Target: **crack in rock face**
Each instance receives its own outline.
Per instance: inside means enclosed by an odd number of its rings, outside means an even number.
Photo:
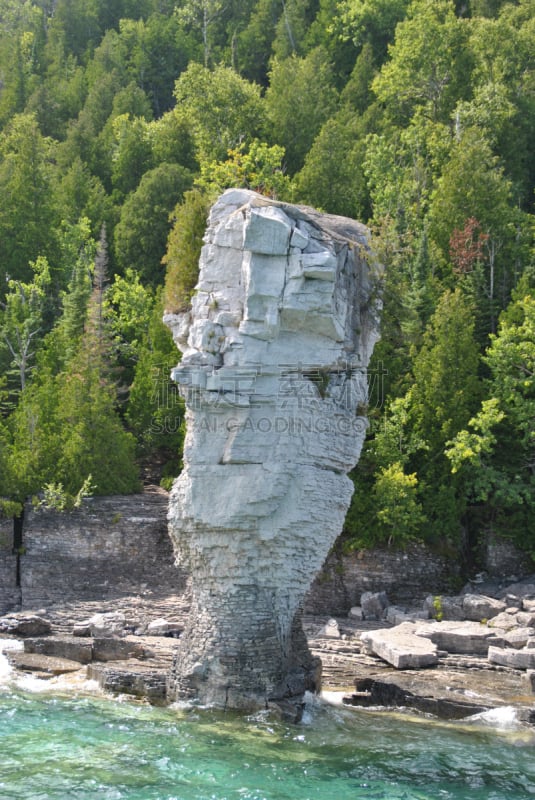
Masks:
[[[187,428],[183,469],[171,492],[168,522],[178,561],[191,571],[193,595],[190,621],[181,638],[169,679],[169,696],[219,707],[260,708],[272,700],[301,696],[306,689],[319,690],[321,668],[310,655],[301,626],[300,609],[305,594],[341,530],[354,487],[347,474],[358,461],[367,426],[368,362],[378,335],[378,272],[372,268],[368,229],[355,221],[268,199],[248,190],[227,190],[212,207],[201,253],[199,279],[189,312],[164,317],[183,356],[173,375],[186,402]]]

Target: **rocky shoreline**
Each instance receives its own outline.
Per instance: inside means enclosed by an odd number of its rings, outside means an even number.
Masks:
[[[443,615],[462,617],[485,602],[492,607],[493,617],[478,621],[462,619],[424,620],[421,608],[401,609],[388,605],[373,615],[370,604],[385,604],[380,592],[363,599],[363,605],[344,618],[304,617],[303,624],[311,653],[322,661],[322,687],[325,691],[342,693],[345,704],[360,706],[410,709],[448,719],[458,719],[495,708],[512,707],[521,721],[535,725],[535,635],[535,581],[530,580],[494,591],[501,598],[467,592],[454,598],[440,598]],[[14,670],[44,678],[70,673],[82,674],[108,693],[129,695],[156,704],[167,703],[167,678],[176,646],[189,614],[188,599],[182,595],[156,597],[124,597],[104,602],[83,602],[8,615],[0,619],[0,637],[20,640],[22,649],[8,650],[6,654]],[[286,718],[294,714],[293,710],[276,708]],[[419,643],[424,644],[424,658]]]

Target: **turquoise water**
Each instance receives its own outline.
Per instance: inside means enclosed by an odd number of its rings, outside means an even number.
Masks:
[[[424,718],[348,709],[312,700],[307,709],[304,722],[299,727],[276,722],[263,713],[250,716],[173,708],[161,708],[51,689],[35,692],[4,684],[0,692],[0,800],[207,800],[443,800],[525,800],[535,796],[535,732],[514,722],[512,712],[463,724],[440,723]],[[507,726],[497,731],[495,724]]]

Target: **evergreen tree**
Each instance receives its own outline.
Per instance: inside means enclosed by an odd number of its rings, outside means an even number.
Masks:
[[[291,176],[302,167],[307,153],[325,121],[329,118],[336,108],[337,97],[332,70],[325,53],[321,48],[317,48],[303,58],[293,55],[283,60],[273,59],[269,77],[270,84],[265,97],[266,110],[269,126],[271,139],[285,148],[287,169]]]
[[[103,227],[94,265],[93,290],[88,302],[84,332],[77,350],[58,379],[59,393],[58,419],[65,431],[62,440],[58,472],[63,478],[62,483],[68,491],[75,494],[90,474],[96,492],[100,494],[128,493],[137,490],[139,483],[134,457],[135,443],[133,436],[125,431],[117,413],[117,390],[112,379],[113,357],[113,343],[106,316],[105,296],[107,285],[107,248],[105,227]]]
[[[49,263],[53,263],[56,252],[56,227],[58,223],[52,188],[51,162],[54,149],[53,143],[41,135],[34,116],[24,114],[15,116],[11,119],[0,142],[0,298],[4,294],[6,287],[6,278],[25,281],[31,279],[32,271],[30,264],[40,255],[48,258]]]
[[[120,218],[114,233],[114,247],[116,260],[120,269],[125,270],[130,267],[140,274],[146,283],[155,286],[162,282],[163,274],[162,259],[165,253],[166,240],[171,226],[170,215],[175,206],[191,186],[192,176],[188,170],[176,164],[160,164],[159,166],[145,173],[136,191],[131,193],[122,207]]]
[[[525,293],[517,296],[501,319],[498,333],[493,335],[484,360],[490,370],[491,376],[486,385],[486,397],[477,413],[449,443],[446,453],[451,462],[452,472],[461,478],[469,505],[472,526],[481,532],[491,532],[514,538],[519,546],[535,555],[535,295]]]

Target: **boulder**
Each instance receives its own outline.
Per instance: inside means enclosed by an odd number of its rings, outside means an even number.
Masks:
[[[518,624],[522,626],[531,627],[535,627],[535,612],[529,611],[519,611],[516,615],[516,619]]]
[[[382,592],[365,592],[361,595],[360,602],[360,606],[362,610],[362,617],[366,620],[380,620],[385,618],[386,612],[389,605],[389,601],[386,594],[383,590]]]
[[[355,607],[351,607],[348,613],[348,617],[351,619],[358,620],[362,620],[363,616],[362,612],[362,608],[359,606],[353,606]]]
[[[462,608],[465,619],[477,622],[486,621],[498,615],[506,609],[506,605],[504,601],[482,595],[472,594],[465,594],[462,600]]]
[[[361,641],[367,654],[376,655],[397,669],[418,669],[433,666],[438,662],[437,646],[427,639],[417,635],[417,627],[411,623],[403,623],[393,628],[373,630],[361,633]]]
[[[535,669],[535,649],[524,649],[520,650],[509,648],[492,647],[489,647],[488,656],[489,662],[495,664],[521,670],[531,670]]]
[[[389,606],[386,611],[386,620],[393,625],[398,625],[404,622],[411,622],[419,620],[425,620],[429,619],[429,612],[426,610],[409,610],[411,611],[394,606]]]
[[[446,620],[464,620],[463,599],[461,596],[435,596],[431,595],[425,598],[423,609],[428,612],[429,617]]]
[[[72,630],[72,635],[75,637],[81,637],[86,638],[91,637],[91,629],[90,620],[89,619],[79,622],[74,622]]]
[[[17,613],[0,618],[0,633],[7,633],[15,636],[28,637],[47,635],[51,630],[51,626],[50,622],[42,617],[32,614]]]
[[[532,578],[530,579],[509,585],[505,588],[497,593],[497,598],[503,598],[509,595],[516,597],[514,598],[524,599],[535,598],[535,584]]]
[[[290,698],[285,700],[281,700],[268,702],[267,706],[270,713],[270,717],[277,719],[278,721],[292,725],[298,724],[302,721],[303,713],[305,709],[305,703],[293,701]]]
[[[503,636],[503,638],[507,646],[517,649],[521,649],[527,646],[529,641],[533,639],[535,632],[533,628],[518,627],[507,631]]]
[[[184,629],[184,625],[177,622],[171,622],[164,618],[160,618],[150,622],[147,626],[146,634],[150,636],[158,636],[178,638]]]
[[[489,627],[496,628],[503,630],[511,630],[518,627],[518,622],[515,614],[518,613],[507,610],[490,619],[488,623]]]
[[[120,612],[108,612],[106,613],[97,613],[90,618],[74,626],[73,635],[88,635],[80,631],[89,631],[89,635],[93,637],[100,638],[120,637],[124,635],[126,624],[126,617],[124,613]]]
[[[503,640],[496,631],[490,629],[485,625],[469,621],[444,621],[442,622],[434,622],[420,625],[417,630],[418,636],[430,639],[439,649],[454,654],[487,655],[490,644],[498,645],[502,644]]]

